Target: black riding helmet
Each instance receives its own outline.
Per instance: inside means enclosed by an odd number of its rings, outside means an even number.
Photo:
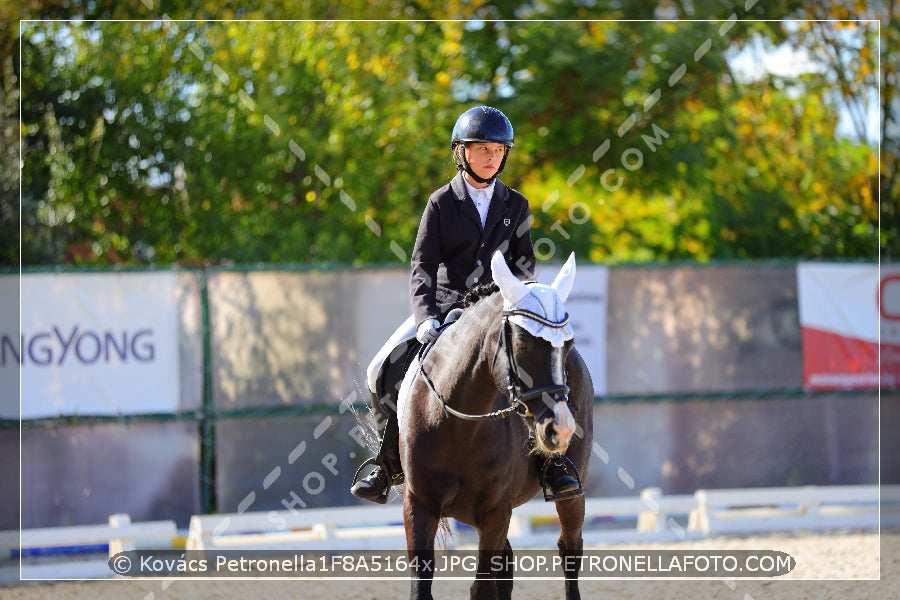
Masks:
[[[512,125],[506,116],[498,109],[487,106],[478,106],[465,111],[457,120],[452,132],[451,145],[458,170],[465,170],[476,182],[485,183],[490,181],[502,171],[505,165],[509,150],[514,144],[514,134]],[[472,142],[486,142],[499,143],[506,146],[506,153],[494,176],[488,179],[484,179],[474,173],[465,158],[464,152],[457,152],[457,145]]]

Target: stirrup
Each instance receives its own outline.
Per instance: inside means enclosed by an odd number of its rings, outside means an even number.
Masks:
[[[381,468],[385,472],[389,482],[389,487],[405,484],[405,476],[403,472],[396,473],[392,475],[388,475],[389,470],[379,463],[378,457],[371,457],[362,463],[356,472],[352,481],[352,485],[358,482],[361,473],[365,467],[374,464],[377,468]]]
[[[390,479],[376,457],[368,459],[359,467],[354,476],[350,491],[353,495],[361,499],[375,502],[381,504],[386,504],[391,488]],[[373,463],[376,467],[374,471],[369,475],[376,475],[379,482],[383,479],[387,480],[387,484],[384,489],[376,496],[372,496],[368,497],[357,494],[354,488],[359,481],[359,477],[363,469]]]
[[[544,498],[546,502],[555,502],[579,496],[584,495],[584,491],[582,482],[579,471],[573,461],[567,455],[560,455],[552,458],[546,461],[540,473],[540,480],[543,492]],[[563,460],[574,474],[578,485],[577,489],[562,493],[554,494],[552,489],[549,488],[546,483],[546,475],[549,468],[554,460]]]
[[[382,465],[377,457],[372,457],[363,462],[357,470],[354,476],[351,486],[351,493],[358,498],[375,502],[382,504],[386,503],[391,490],[395,486],[404,484],[405,478],[403,472],[391,475],[388,470]],[[365,467],[375,464],[377,470],[380,470],[382,476],[387,480],[387,484],[384,490],[376,497],[366,497],[360,496],[353,492],[353,488],[358,482],[360,475]]]
[[[377,457],[371,457],[362,463],[356,471],[352,481],[351,486],[356,484],[358,482],[360,475],[364,468],[370,465],[374,465],[379,466],[378,464]]]

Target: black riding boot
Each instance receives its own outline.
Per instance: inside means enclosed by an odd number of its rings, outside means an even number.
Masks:
[[[350,492],[357,497],[383,504],[387,502],[388,495],[392,486],[401,485],[404,481],[399,455],[399,426],[395,407],[389,397],[383,403],[373,392],[372,397],[373,411],[379,419],[379,423],[384,423],[383,429],[381,433],[381,445],[376,457],[368,460],[361,466],[360,470],[368,464],[376,464],[375,469],[366,477],[358,481],[351,487]]]
[[[542,468],[542,484],[544,488],[545,499],[549,501],[556,501],[585,494],[579,481],[568,472],[566,465],[567,459],[559,456],[551,456],[546,459]]]

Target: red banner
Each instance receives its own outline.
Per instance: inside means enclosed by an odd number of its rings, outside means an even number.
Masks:
[[[798,266],[798,284],[799,314],[802,336],[804,387],[817,390],[850,389],[876,389],[879,385],[879,265],[803,263]]]

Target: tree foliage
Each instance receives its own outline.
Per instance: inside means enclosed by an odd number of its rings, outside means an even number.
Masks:
[[[17,79],[14,74],[13,62],[9,56],[0,60],[3,76],[0,80],[2,91],[0,98],[0,150],[0,204],[0,265],[14,265],[19,263],[19,205],[18,201],[19,179],[18,132],[18,100]]]
[[[324,3],[159,3],[160,19],[148,21],[142,9],[102,0],[87,3],[61,0],[22,16],[49,18],[74,11],[82,20],[22,22],[22,63],[4,73],[4,82],[21,84],[21,115],[7,92],[2,116],[5,140],[15,137],[8,123],[19,116],[24,149],[21,187],[22,263],[31,264],[197,263],[207,261],[368,264],[407,261],[426,195],[453,176],[448,137],[456,116],[474,103],[495,104],[512,119],[517,140],[503,178],[530,198],[539,259],[574,251],[595,261],[699,260],[772,257],[871,258],[878,252],[879,192],[882,224],[897,222],[896,208],[885,209],[885,196],[896,199],[896,160],[879,162],[875,140],[898,122],[891,105],[897,77],[882,61],[882,132],[871,132],[866,117],[879,77],[876,21],[834,23],[760,20],[821,17],[793,2],[773,10],[755,2],[731,19],[714,3],[617,3],[514,2]],[[786,44],[810,57],[815,69],[747,76],[734,70],[735,58],[755,44],[773,48]],[[4,237],[17,217],[9,184],[2,189]],[[877,18],[848,3],[829,15],[847,19]],[[897,235],[882,235],[882,252],[896,255]],[[325,21],[257,21],[274,15]],[[0,29],[0,49],[10,50],[13,36]],[[838,131],[840,114],[850,115],[851,132]],[[16,252],[4,246],[0,260],[12,265]],[[680,21],[633,21],[648,15]],[[886,28],[896,37],[896,19]]]

